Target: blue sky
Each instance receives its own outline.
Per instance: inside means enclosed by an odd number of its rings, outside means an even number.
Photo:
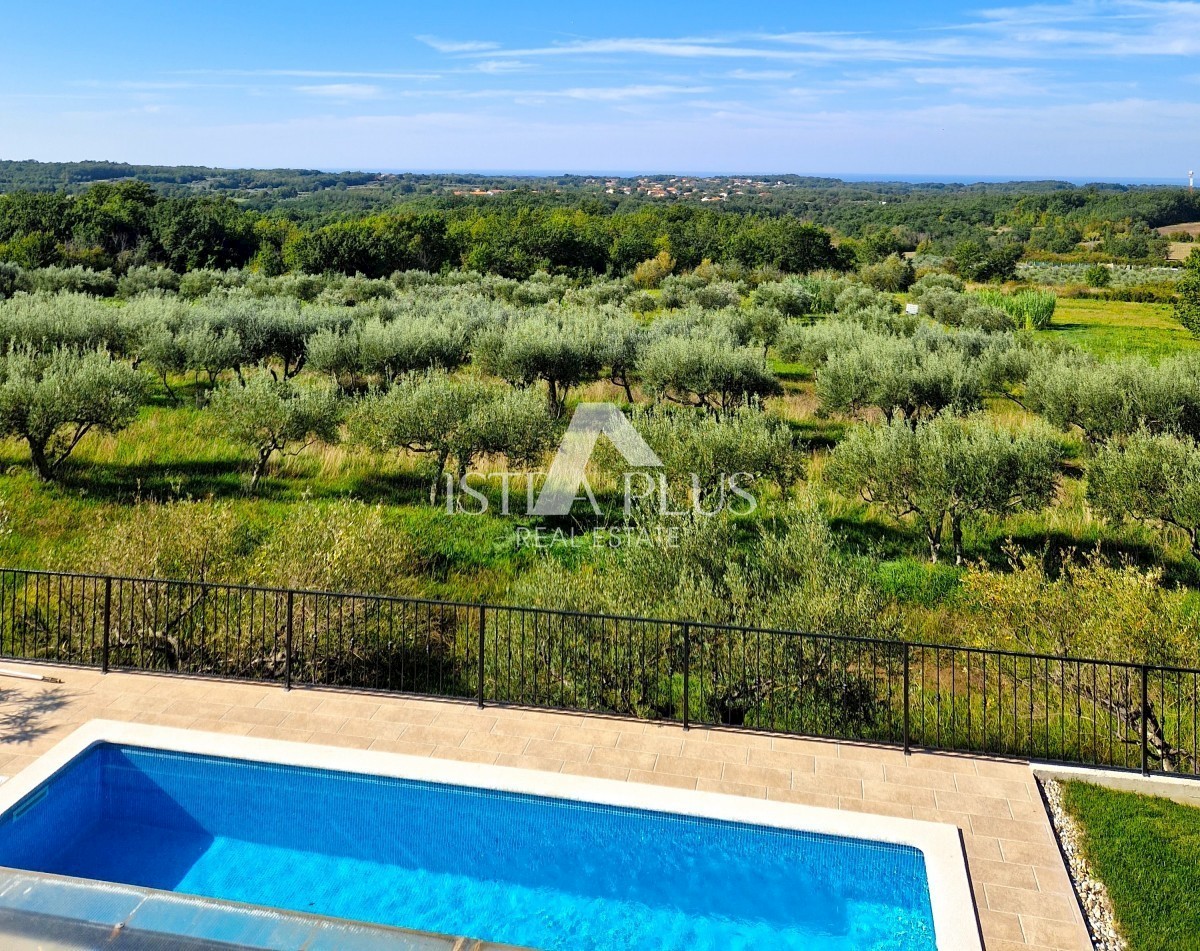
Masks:
[[[934,2],[692,3],[411,3],[365,0],[341,6],[324,2],[86,2],[3,2],[6,41],[0,59],[0,158],[109,159],[146,163],[430,170],[769,172],[1179,180],[1200,163],[1200,3],[1127,0],[1001,6]]]

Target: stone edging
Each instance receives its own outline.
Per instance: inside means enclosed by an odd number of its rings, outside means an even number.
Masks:
[[[1107,891],[1103,883],[1094,876],[1084,859],[1081,849],[1081,835],[1077,823],[1064,807],[1060,782],[1053,779],[1045,779],[1040,781],[1050,817],[1073,884],[1081,905],[1095,951],[1127,951],[1127,945],[1118,928]]]

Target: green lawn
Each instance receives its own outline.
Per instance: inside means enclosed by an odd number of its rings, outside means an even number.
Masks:
[[[1156,361],[1165,356],[1188,350],[1200,350],[1200,340],[1196,339],[1173,318],[1172,309],[1169,305],[1060,298],[1050,328],[1039,333],[1045,339],[1057,339],[1072,343],[1103,357],[1138,355]]]
[[[1084,831],[1084,853],[1094,873],[1106,884],[1116,916],[1131,951],[1195,951],[1200,948],[1200,837],[1200,810],[1163,799],[1116,791],[1080,782],[1064,783],[1065,804]]]

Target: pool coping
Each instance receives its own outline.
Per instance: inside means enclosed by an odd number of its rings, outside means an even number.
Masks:
[[[378,751],[368,751],[94,718],[81,726],[0,787],[0,813],[7,811],[74,759],[97,744],[108,743],[164,749],[177,752],[461,786],[758,825],[906,846],[919,850],[925,859],[937,951],[982,951],[983,945],[961,835],[957,826],[906,818],[897,818],[723,794],[511,767],[469,763]]]

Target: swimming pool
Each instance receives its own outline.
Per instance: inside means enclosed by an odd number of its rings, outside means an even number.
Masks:
[[[640,807],[632,784],[544,777],[524,771],[357,753],[357,762],[394,768],[367,772],[318,767],[298,745],[221,737],[121,724],[62,752],[59,766],[0,816],[0,866],[124,884],[555,951],[802,949],[806,951],[930,951],[967,948],[945,932],[956,929],[931,891],[929,850],[901,841],[878,841],[803,828],[805,816],[828,811],[655,789]],[[303,754],[300,759],[241,755],[252,749]],[[345,762],[347,750],[326,755]]]

